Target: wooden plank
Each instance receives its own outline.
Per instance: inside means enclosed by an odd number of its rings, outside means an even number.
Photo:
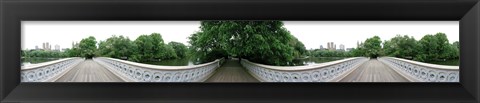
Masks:
[[[90,59],[87,59],[76,66],[69,71],[64,75],[57,80],[56,82],[123,82],[123,80],[118,77],[114,74],[109,71],[105,68],[94,61]]]
[[[399,74],[391,68],[376,59],[370,59],[370,60],[366,62],[357,68],[351,73],[344,78],[345,79],[340,80],[340,82],[409,82],[408,80]]]
[[[251,74],[248,73],[246,69],[242,67],[238,60],[226,60],[224,64],[219,68],[218,68],[212,76],[205,81],[206,82],[259,82],[258,80],[254,78]]]

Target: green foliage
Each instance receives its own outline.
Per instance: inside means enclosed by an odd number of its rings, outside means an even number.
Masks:
[[[410,59],[414,57],[418,54],[417,52],[419,48],[419,45],[418,45],[416,40],[412,37],[406,36],[408,35],[400,36],[402,35],[397,35],[397,36],[383,43],[383,47],[385,54],[388,54],[388,56],[392,56],[402,58],[410,58]]]
[[[174,59],[178,58],[177,53],[176,55],[176,51],[172,46],[168,45],[164,45],[164,48],[163,48],[165,52],[165,54],[164,52],[162,58],[165,59]]]
[[[39,57],[44,58],[62,58],[70,56],[65,52],[58,51],[42,50],[21,50],[21,57],[26,58],[35,58]]]
[[[349,57],[353,56],[352,52],[350,51],[346,52],[348,51],[341,51],[323,50],[317,49],[312,51],[310,52],[312,52],[312,56],[315,57]]]
[[[160,33],[153,33],[149,35],[142,35],[137,38],[134,42],[133,41],[134,45],[132,48],[135,50],[131,56],[130,60],[138,62],[154,61],[158,61],[164,59],[168,59],[177,58],[177,56],[174,49],[170,46],[166,45],[165,44]]]
[[[86,58],[91,58],[95,56],[96,48],[97,50],[96,43],[97,43],[95,37],[91,36],[90,37],[82,39],[79,44],[79,51],[80,55]]]
[[[187,45],[186,47],[183,43],[175,42],[171,41],[173,42],[169,42],[168,45],[174,49],[176,54],[179,58],[184,58],[188,55],[186,53],[188,50]]]
[[[357,48],[352,50],[351,53],[352,56],[364,56],[375,57],[384,55],[388,56],[392,56],[401,58],[412,59],[423,62],[428,62],[445,61],[449,59],[458,59],[460,52],[459,53],[460,46],[458,40],[450,45],[447,36],[443,33],[437,33],[434,35],[429,34],[424,36],[421,40],[417,41],[412,37],[405,35],[404,36],[398,35],[395,37],[390,39],[383,42],[383,49],[380,44],[381,43],[380,38],[376,36],[372,38],[368,38],[364,43],[360,44]]]
[[[440,60],[444,61],[446,59],[458,58],[459,56],[459,44],[457,43],[453,44],[449,44],[449,42],[445,34],[443,33],[438,33],[434,35],[425,35],[419,42],[418,40],[419,44],[420,50],[419,48],[419,53],[415,58],[415,60],[425,62],[440,61]]]
[[[100,41],[99,43],[99,47],[97,52],[98,54],[103,56],[117,58],[128,59],[128,57],[132,55],[134,51],[133,48],[135,47],[133,43],[129,38],[122,36],[117,36],[113,35],[113,36],[109,38],[105,41]]]
[[[254,62],[275,65],[288,65],[287,63],[292,61],[294,57],[294,45],[303,45],[296,43],[291,43],[293,35],[283,27],[283,23],[280,21],[202,21],[201,24],[200,31],[193,34],[189,37],[192,51],[189,53],[194,53],[195,58],[199,58],[201,62],[209,61],[223,57],[230,56],[234,56],[247,59]],[[298,52],[302,54],[302,51]]]
[[[303,43],[296,38],[297,37],[292,36],[292,38],[290,42],[289,41],[290,46],[294,47],[294,54],[293,54],[295,58],[300,58],[301,56],[305,56],[307,52],[307,51]]]
[[[459,50],[460,50],[460,45],[458,41],[456,41],[451,44]]]
[[[365,55],[371,57],[371,58],[375,58],[381,55],[381,49],[382,51],[381,42],[382,42],[380,38],[377,36],[373,36],[375,37],[369,38],[366,40],[365,41],[363,45],[365,53]]]
[[[67,49],[63,52],[65,52],[67,56],[72,57],[80,57],[81,56],[80,51],[79,44],[75,44],[71,49]]]

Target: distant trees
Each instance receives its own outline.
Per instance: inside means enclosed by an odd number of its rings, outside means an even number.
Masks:
[[[126,37],[113,35],[113,36],[104,41],[100,41],[98,45],[100,45],[98,49],[97,54],[101,56],[116,58],[125,59],[132,61],[139,62],[158,61],[167,59],[171,59],[182,58],[186,56],[187,48],[184,44],[177,42],[171,42],[167,45],[165,44],[161,34],[157,33],[153,33],[149,35],[142,35],[137,38],[133,41]]]
[[[306,50],[300,41],[293,39],[294,37],[283,27],[283,23],[280,21],[201,21],[200,31],[193,34],[189,37],[189,42],[191,45],[191,53],[197,58],[204,62],[207,61],[211,61],[222,57],[231,56],[247,59],[254,62],[273,65],[288,65],[288,62],[291,62],[295,56],[299,56],[301,54],[305,54]]]
[[[174,49],[177,56],[177,57],[182,58],[188,57],[187,56],[187,54],[186,54],[188,50],[187,46],[186,46],[182,43],[171,41],[173,42],[169,42],[168,45]]]
[[[21,57],[26,58],[35,58],[39,57],[42,58],[59,58],[68,57],[69,55],[65,52],[58,51],[42,50],[21,50]]]
[[[360,44],[357,48],[350,51],[353,56],[366,56],[370,57],[385,56],[390,56],[402,58],[411,59],[418,61],[425,62],[440,61],[444,61],[447,59],[459,59],[459,53],[460,45],[458,41],[451,44],[449,42],[446,35],[443,33],[437,33],[434,35],[429,34],[424,36],[418,41],[413,38],[406,35],[398,35],[393,38],[386,40],[382,43],[383,47],[379,44],[381,44],[380,37],[376,36],[367,39],[364,43]]]
[[[315,49],[317,50],[312,50],[311,53],[312,56],[315,57],[349,57],[353,56],[350,51],[345,51],[329,50],[325,50]]]
[[[66,49],[64,52],[70,57],[80,57],[81,56],[80,53],[79,44],[75,44],[74,46],[73,44],[73,47],[69,49]]]

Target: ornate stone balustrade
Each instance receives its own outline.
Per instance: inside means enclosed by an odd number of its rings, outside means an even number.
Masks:
[[[400,74],[405,77],[409,80],[413,82],[459,82],[459,66],[450,66],[431,64],[425,63],[409,60],[399,58],[389,57],[383,57],[379,58],[379,60],[384,63],[390,66],[391,67]]]
[[[21,81],[24,82],[53,82],[63,75],[76,65],[85,60],[82,58],[75,57],[73,58],[68,58],[52,61],[37,64],[33,64],[24,66],[21,67]]]
[[[319,64],[315,64],[306,66],[273,66],[254,63],[244,59],[242,59],[241,63],[254,77],[263,82],[335,82],[340,80],[353,71],[357,67],[361,64],[368,60],[368,58],[362,57],[353,57],[355,58],[350,58],[329,62]]]
[[[98,63],[99,63],[121,78],[127,82],[199,82],[204,81],[210,77],[215,69],[219,67],[224,60],[222,59],[218,59],[212,62],[207,63],[198,65],[188,66],[162,66],[145,64],[133,62],[112,58],[103,57],[93,58]]]

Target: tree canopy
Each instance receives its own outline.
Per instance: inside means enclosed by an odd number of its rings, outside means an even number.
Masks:
[[[95,38],[96,37],[90,36],[87,38],[85,38],[80,41],[79,46],[79,51],[80,55],[86,58],[91,58],[95,56],[95,53],[97,48],[96,44],[97,42]]]
[[[131,40],[128,37],[120,36],[113,35],[113,36],[109,38],[105,41],[100,41],[98,45],[99,45],[98,52],[99,55],[110,57],[117,58],[127,59],[132,55],[134,51],[133,49],[135,46]]]
[[[151,61],[158,61],[164,59],[168,59],[175,58],[177,57],[173,48],[165,44],[160,33],[153,33],[149,35],[142,35],[138,37],[134,42],[133,40],[134,46],[133,45],[134,50],[133,54],[134,53],[129,60],[140,62]]]
[[[187,56],[187,54],[186,54],[188,50],[187,46],[186,46],[182,43],[171,41],[173,42],[169,42],[168,45],[173,48],[177,56],[177,57],[182,58],[188,57]]]
[[[299,47],[304,44],[297,43],[292,38],[294,37],[283,26],[282,21],[201,21],[200,31],[193,34],[189,37],[191,46],[191,49],[195,55],[195,57],[201,59],[201,61],[209,61],[223,57],[231,56],[248,59],[248,60],[259,63],[275,65],[288,65],[288,62],[291,62],[295,55],[295,45],[299,45]],[[298,53],[304,52],[303,50]]]
[[[376,36],[368,39],[358,47],[352,50],[351,53],[354,56],[367,56],[371,57],[384,56],[390,56],[402,58],[411,59],[418,61],[424,62],[443,61],[447,59],[459,59],[459,52],[460,46],[458,40],[450,44],[447,37],[444,33],[437,33],[433,35],[432,34],[428,34],[424,36],[418,41],[411,37],[407,35],[398,35],[391,39],[383,42],[383,49],[380,44],[381,43],[380,38]]]
[[[441,59],[445,59],[458,58],[459,56],[459,46],[458,42],[454,44],[449,44],[447,37],[444,33],[437,33],[434,35],[430,35],[432,34],[425,35],[422,39],[418,41],[419,43],[419,52],[417,56],[416,55],[415,60],[427,62],[440,60]]]
[[[411,58],[415,57],[417,53],[419,48],[416,40],[412,37],[406,36],[408,35],[401,36],[400,34],[389,40],[386,40],[383,44],[385,54],[388,54],[388,56],[391,56],[403,58]]]
[[[375,36],[371,38],[369,38],[364,42],[363,46],[365,50],[365,55],[371,57],[371,58],[375,58],[381,55],[381,49],[382,51],[381,42],[382,42],[380,38],[381,37]]]

